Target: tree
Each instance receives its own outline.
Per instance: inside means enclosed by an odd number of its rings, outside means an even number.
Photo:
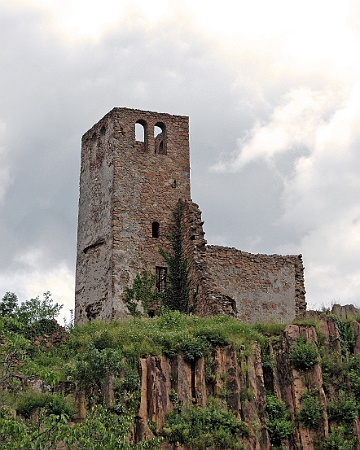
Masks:
[[[169,272],[168,272],[166,288],[163,297],[163,304],[170,309],[179,311],[185,313],[189,313],[189,292],[188,269],[187,260],[183,257],[181,225],[181,221],[183,213],[183,202],[179,201],[173,214],[174,222],[168,237],[171,244],[171,252],[166,252],[160,248],[160,252],[168,266]]]
[[[55,320],[63,306],[57,303],[53,303],[49,290],[43,294],[43,300],[40,300],[38,295],[36,298],[28,300],[19,305],[17,296],[13,293],[7,292],[2,299],[0,303],[0,317],[6,317],[15,319],[24,325],[28,325],[43,320]]]
[[[135,278],[131,288],[127,288],[125,294],[125,300],[130,312],[133,316],[141,316],[141,312],[137,309],[139,305],[143,310],[145,314],[149,314],[150,311],[160,307],[161,301],[161,293],[156,290],[155,283],[155,276],[149,271],[144,271],[140,274],[138,273]]]
[[[18,299],[15,293],[7,292],[6,292],[4,296],[0,302],[0,316],[3,317],[12,317],[17,309]]]

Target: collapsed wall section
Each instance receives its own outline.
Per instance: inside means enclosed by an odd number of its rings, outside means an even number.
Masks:
[[[291,256],[252,254],[232,248],[213,246],[207,246],[207,268],[210,279],[213,280],[219,292],[230,297],[235,301],[236,309],[236,317],[245,322],[267,322],[271,321],[283,323],[288,323],[294,320],[300,309],[305,309],[306,305],[303,301],[300,305],[298,297],[301,290],[303,296],[305,290],[298,284],[301,283],[302,267],[301,255],[297,256]]]
[[[245,322],[269,321],[288,323],[306,309],[303,267],[301,255],[289,256],[252,254],[232,248],[216,246],[207,246],[204,238],[203,223],[201,219],[201,212],[196,204],[192,202],[185,202],[183,208],[182,230],[183,236],[183,251],[189,267],[190,302],[198,314],[203,315],[229,314]]]

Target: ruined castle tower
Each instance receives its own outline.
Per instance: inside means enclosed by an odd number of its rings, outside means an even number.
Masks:
[[[156,276],[156,286],[161,292],[165,288],[167,268],[159,249],[169,250],[168,236],[173,222],[173,214],[180,198],[182,205],[181,231],[183,255],[188,264],[189,299],[190,305],[199,315],[229,314],[244,322],[269,321],[288,323],[306,310],[304,278],[304,269],[301,255],[255,255],[232,248],[206,245],[200,208],[190,200],[189,138],[188,117],[121,108],[115,108],[83,135],[82,143],[76,279],[75,318],[78,324],[96,318],[103,320],[126,317],[129,313],[124,300],[125,289],[131,286],[136,274],[145,270],[150,271]],[[141,131],[140,136],[136,132],[138,127]]]
[[[167,236],[175,207],[179,199],[190,199],[189,125],[187,117],[123,108],[115,108],[83,135],[82,141],[77,253],[75,318],[78,323],[98,317],[101,321],[126,315],[127,309],[124,303],[124,290],[131,285],[137,273],[143,270],[150,270],[157,276],[157,283],[160,290],[166,271],[163,258],[159,253],[159,248],[168,249]],[[140,127],[140,138],[135,134]]]

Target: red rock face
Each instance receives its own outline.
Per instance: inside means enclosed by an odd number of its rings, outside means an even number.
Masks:
[[[137,442],[160,434],[166,419],[166,414],[173,410],[175,401],[184,406],[195,404],[205,407],[210,396],[217,396],[223,398],[234,415],[248,425],[250,433],[249,437],[239,439],[239,443],[249,450],[268,450],[272,448],[267,428],[266,405],[266,391],[270,392],[284,402],[293,428],[291,434],[281,442],[281,448],[291,450],[318,450],[324,443],[330,432],[337,429],[339,425],[327,413],[327,407],[337,396],[341,388],[350,397],[352,388],[350,377],[344,377],[342,373],[328,375],[325,381],[319,357],[315,358],[314,363],[308,370],[297,369],[291,361],[290,355],[294,345],[301,336],[303,343],[313,345],[321,351],[323,361],[330,358],[341,363],[341,338],[334,318],[319,314],[317,327],[289,324],[278,338],[270,338],[266,358],[273,363],[264,375],[263,365],[264,361],[259,343],[254,342],[250,349],[240,348],[230,345],[223,348],[214,348],[211,354],[191,362],[186,361],[182,355],[169,358],[162,356],[153,356],[139,360],[139,372],[141,383],[141,396],[138,410],[135,414],[133,440]],[[306,427],[299,418],[303,405],[302,398],[305,392],[315,393],[321,407],[321,417],[317,428]],[[104,381],[103,392],[105,403],[109,406],[113,405],[114,397],[113,388],[114,380],[109,374]],[[78,392],[76,396],[77,414],[76,421],[83,421],[86,416],[86,399],[83,392]],[[359,354],[360,324],[356,321],[349,323],[354,332],[354,348],[350,349],[351,356],[355,357]],[[360,423],[357,416],[349,425],[355,442],[353,449],[358,450],[360,446]],[[164,450],[186,449],[177,444],[172,445],[165,441],[162,445]],[[36,380],[27,379],[22,382],[37,389]]]
[[[150,435],[145,423],[149,420],[158,423],[157,430],[161,429],[166,413],[172,410],[173,406],[167,397],[172,389],[176,392],[179,400],[184,404],[196,403],[204,407],[209,396],[224,396],[229,408],[237,417],[249,425],[250,437],[241,441],[248,450],[266,450],[271,448],[270,438],[266,426],[266,394],[265,387],[270,390],[285,403],[293,426],[293,433],[281,443],[283,449],[296,450],[300,449],[315,450],[318,441],[324,442],[334,424],[329,422],[327,411],[327,405],[337,393],[336,380],[328,386],[325,394],[323,374],[319,361],[309,370],[298,370],[290,363],[289,356],[293,344],[301,335],[306,343],[312,343],[319,347],[319,337],[314,327],[288,325],[278,340],[274,349],[271,345],[269,351],[274,363],[271,373],[271,381],[264,382],[260,345],[254,342],[250,356],[246,356],[242,350],[237,351],[232,344],[222,349],[216,348],[211,358],[202,358],[190,365],[181,355],[173,359],[159,358],[149,358],[141,361],[142,373],[142,397],[138,417],[143,425],[142,434],[137,434],[139,440]],[[302,398],[305,392],[315,392],[320,403],[322,414],[318,429],[306,428],[298,418],[302,407]],[[331,320],[327,319],[320,322],[321,337],[323,348],[326,354],[340,357],[338,344],[339,336],[336,328]],[[353,421],[353,435],[357,441],[354,448],[359,449],[360,435],[359,419]],[[354,321],[355,340],[358,344],[360,337],[360,328],[358,323]],[[355,344],[355,353],[359,349]]]

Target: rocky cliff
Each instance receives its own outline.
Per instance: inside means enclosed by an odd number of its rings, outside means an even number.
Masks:
[[[118,322],[92,324],[74,329],[67,337],[36,336],[32,343],[9,330],[0,341],[0,354],[5,355],[2,373],[0,416],[0,444],[11,450],[27,448],[24,442],[39,442],[38,448],[62,450],[83,449],[187,450],[218,449],[266,450],[270,449],[305,450],[360,450],[360,323],[357,309],[335,306],[331,313],[307,312],[301,321],[287,325],[270,324],[249,326],[229,317],[202,318],[169,312],[153,319],[140,319]],[[17,442],[18,434],[11,431],[21,428],[23,435]],[[51,383],[58,376],[67,381]],[[69,403],[75,402],[75,410],[70,408]],[[54,368],[44,368],[52,361]],[[22,342],[22,350],[15,346]]]
[[[280,336],[269,336],[266,346],[254,341],[250,352],[232,345],[214,348],[211,355],[189,362],[181,355],[171,358],[160,356],[141,359],[139,365],[141,376],[141,402],[136,417],[135,440],[139,441],[153,435],[164,435],[164,447],[170,447],[166,442],[167,435],[163,431],[167,413],[174,409],[174,400],[184,407],[191,405],[205,406],[208,399],[215,396],[223,399],[236,417],[247,424],[249,433],[239,438],[239,443],[246,449],[264,450],[274,448],[311,450],[324,448],[339,449],[360,449],[360,426],[358,414],[360,387],[359,357],[360,347],[360,324],[356,322],[341,322],[338,318],[322,315],[315,325],[288,325]],[[157,424],[150,429],[149,424]],[[171,437],[171,430],[166,433]],[[179,447],[177,442],[173,447]]]

